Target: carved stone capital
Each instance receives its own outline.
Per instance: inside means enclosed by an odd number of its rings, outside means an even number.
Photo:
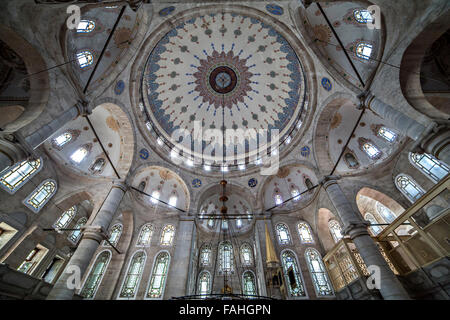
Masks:
[[[331,185],[337,183],[338,180],[342,178],[341,177],[340,175],[327,175],[329,176],[324,176],[319,182],[319,184],[323,185],[323,186],[325,189]]]
[[[106,240],[106,235],[103,230],[100,226],[85,226],[81,228],[81,230],[83,234],[83,239],[89,239],[97,241],[100,244],[105,238]]]

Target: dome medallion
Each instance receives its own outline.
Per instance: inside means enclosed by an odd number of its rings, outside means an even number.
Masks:
[[[159,40],[149,55],[144,71],[142,99],[149,116],[149,121],[157,134],[168,146],[174,146],[183,153],[198,156],[205,160],[205,150],[213,148],[211,138],[204,138],[201,144],[202,155],[194,153],[194,141],[190,145],[182,144],[173,135],[179,129],[194,135],[194,128],[202,127],[203,133],[209,129],[237,129],[263,131],[269,132],[265,143],[261,143],[261,137],[249,137],[240,145],[227,145],[225,150],[245,150],[224,160],[235,159],[249,163],[249,159],[266,154],[273,146],[270,130],[279,129],[279,144],[298,127],[305,102],[306,86],[304,72],[299,58],[278,27],[269,25],[265,20],[236,13],[228,12],[191,17],[171,23],[172,28]]]

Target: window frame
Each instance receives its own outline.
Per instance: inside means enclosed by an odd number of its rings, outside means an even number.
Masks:
[[[6,168],[2,171],[0,173],[0,187],[4,190],[10,194],[14,194],[33,177],[42,170],[43,164],[43,160],[44,159],[40,158],[35,160],[34,161],[39,161],[39,164],[37,168],[31,174],[27,173],[25,177],[22,177],[23,180],[16,184],[14,186],[12,189],[7,186],[6,185],[3,181],[4,177],[7,173],[12,174],[12,170],[16,170],[27,162],[33,161],[34,160],[25,160],[21,162],[17,163],[12,166]]]
[[[305,258],[311,278],[315,292],[317,298],[330,298],[335,297],[335,293],[333,285],[329,276],[321,254],[320,253],[317,249],[311,247],[307,247],[309,248],[306,248],[304,254]],[[325,278],[326,278],[328,285],[331,290],[331,294],[327,295],[323,295],[319,294],[318,289],[316,286],[316,282],[314,279],[314,274],[318,272],[312,272],[312,264],[310,259],[309,258],[308,254],[309,250],[314,252],[318,255],[319,259],[319,263],[320,263],[323,270],[323,271],[320,272],[323,273]]]
[[[38,213],[50,200],[56,193],[58,191],[58,187],[57,182],[53,179],[45,179],[25,198],[22,202],[25,206],[35,213]],[[37,196],[40,189],[44,187],[43,186],[48,183],[53,183],[54,185],[54,189],[44,201],[40,203],[38,207],[37,208],[35,207],[30,203],[29,202],[32,198]]]
[[[94,300],[99,287],[103,279],[112,257],[112,253],[110,249],[103,249],[98,253],[90,266],[89,271],[86,275],[86,276],[80,289],[78,290],[78,294],[84,298],[82,299],[89,300]],[[104,253],[108,253],[109,255],[108,259],[106,263],[103,271],[101,274],[100,278],[97,283],[93,292],[92,297],[85,297],[81,294],[92,271],[97,261],[101,254],[103,254]]]
[[[117,298],[119,300],[135,300],[137,295],[144,271],[147,258],[147,254],[146,253],[143,249],[138,249],[140,250],[135,251],[133,255],[131,257],[129,261],[128,266],[121,285],[120,288]],[[142,264],[138,277],[138,279],[134,288],[134,293],[132,297],[122,297],[121,295],[128,277],[130,273],[130,269],[135,258],[140,252],[144,255]]]
[[[167,283],[169,272],[171,260],[171,256],[168,250],[161,250],[160,251],[156,253],[152,266],[151,271],[149,278],[147,287],[144,296],[144,300],[163,300]],[[156,271],[155,268],[156,262],[162,253],[166,253],[168,256],[168,260],[165,274],[164,279],[164,283],[161,289],[160,293],[160,297],[149,297],[148,295],[154,273]]]

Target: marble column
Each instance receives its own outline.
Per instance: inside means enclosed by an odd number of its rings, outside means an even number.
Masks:
[[[192,238],[194,234],[194,230],[195,226],[193,218],[186,219],[182,218],[180,219],[176,233],[176,242],[173,257],[171,257],[166,287],[164,293],[164,299],[171,299],[172,297],[183,296],[187,294],[188,286],[188,273],[191,254]]]
[[[349,235],[356,247],[359,253],[367,266],[378,266],[380,270],[380,287],[379,291],[385,300],[401,300],[409,299],[409,296],[399,281],[389,267],[369,233],[367,229],[368,224],[359,213],[355,212],[342,190],[338,184],[335,177],[326,177],[322,183],[329,197],[335,208],[340,219],[343,224],[343,230],[345,235]]]
[[[380,100],[371,93],[366,92],[359,96],[359,97],[364,105],[371,110],[390,123],[393,129],[405,136],[407,136],[416,142],[412,151],[421,153],[425,152],[431,154],[438,159],[450,165],[450,128],[449,124],[443,124],[439,125],[431,121],[429,126],[425,126]]]
[[[127,188],[123,181],[115,181],[100,210],[90,225],[84,228],[82,238],[76,250],[59,278],[47,298],[49,300],[71,300],[76,290],[68,288],[68,281],[73,275],[73,269],[78,268],[82,280],[85,272],[98,247],[105,238],[105,235],[125,193]]]

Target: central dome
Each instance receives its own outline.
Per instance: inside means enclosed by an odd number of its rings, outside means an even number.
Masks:
[[[302,113],[305,100],[305,79],[302,66],[294,50],[283,35],[281,31],[257,18],[229,12],[190,17],[171,25],[176,25],[159,40],[148,58],[144,73],[142,96],[153,129],[164,143],[189,158],[195,156],[210,164],[223,164],[223,159],[231,166],[254,161],[269,154],[270,150],[282,143],[296,127]],[[222,143],[222,139],[213,139],[205,133],[210,129],[218,129],[221,133],[228,129],[250,131],[255,131],[255,135],[249,134],[244,141],[225,141],[226,156],[218,158],[218,150],[217,143]],[[194,148],[194,138],[197,128],[201,128],[203,136],[199,148]],[[180,138],[180,132],[185,132],[192,137],[188,140]],[[278,139],[273,139],[274,129],[278,130]]]

